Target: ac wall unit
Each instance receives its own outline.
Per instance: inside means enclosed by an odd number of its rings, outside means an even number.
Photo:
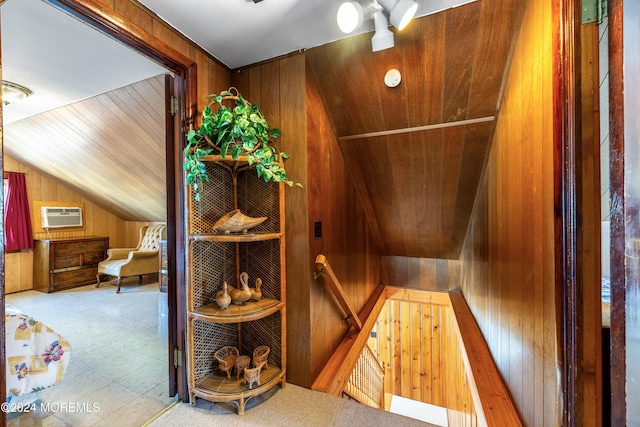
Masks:
[[[69,227],[79,227],[83,226],[82,211],[81,207],[49,207],[41,207],[42,229]]]

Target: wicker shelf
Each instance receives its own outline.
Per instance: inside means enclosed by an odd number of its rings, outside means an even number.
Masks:
[[[206,162],[211,162],[222,163],[230,165],[248,165],[247,156],[243,155],[238,157],[237,159],[233,160],[230,155],[225,156],[224,158],[219,155],[209,155],[201,158],[200,160]]]
[[[196,382],[195,386],[192,391],[196,396],[212,401],[219,402],[235,402],[238,408],[238,415],[244,414],[244,407],[248,400],[271,389],[283,381],[284,373],[279,367],[271,366],[260,373],[260,386],[254,384],[251,390],[242,377],[237,381],[235,374],[229,379],[223,374],[217,373],[213,373]]]
[[[219,323],[233,323],[257,320],[272,314],[281,309],[285,304],[278,300],[263,298],[257,301],[251,301],[247,302],[242,305],[236,305],[232,304],[226,309],[222,310],[215,304],[208,304],[200,307],[190,313],[195,318],[205,321]]]
[[[196,398],[203,398],[213,402],[231,402],[237,404],[238,414],[243,414],[246,401],[280,384],[283,388],[286,383],[286,288],[283,184],[265,183],[246,162],[246,157],[233,161],[229,158],[222,159],[218,156],[208,156],[204,159],[210,181],[199,187],[200,200],[196,202],[190,187],[187,217],[187,274],[186,281],[187,303],[186,347],[189,394],[191,403],[195,403]],[[250,390],[241,373],[238,380],[234,371],[230,380],[220,371],[218,362],[212,355],[224,346],[236,347],[241,355],[252,355],[256,348],[266,345],[270,349],[267,360],[268,368],[260,373],[260,385],[254,384]],[[249,301],[239,305],[232,304],[221,310],[215,302],[216,295],[225,281],[232,287],[239,288],[241,273],[247,273],[252,288],[260,278],[262,297],[256,301]],[[236,209],[253,218],[264,217],[268,218],[245,234],[221,234],[212,227],[220,218]]]
[[[263,232],[259,233],[237,234],[196,234],[189,236],[190,240],[195,241],[204,241],[227,242],[250,242],[271,240],[278,239],[283,236],[279,233],[266,233]]]

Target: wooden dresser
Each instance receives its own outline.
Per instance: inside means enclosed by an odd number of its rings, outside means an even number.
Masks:
[[[96,283],[97,265],[100,261],[106,259],[109,246],[109,237],[87,236],[89,237],[62,239],[36,240],[34,252],[34,289],[43,292],[53,292],[89,284]]]

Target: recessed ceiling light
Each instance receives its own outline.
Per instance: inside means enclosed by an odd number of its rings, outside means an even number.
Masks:
[[[18,102],[23,100],[32,94],[31,90],[27,89],[27,88],[17,84],[7,81],[2,80],[2,102],[6,105],[14,102]]]

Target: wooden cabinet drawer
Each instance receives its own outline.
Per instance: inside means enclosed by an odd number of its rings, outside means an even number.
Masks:
[[[54,245],[54,255],[58,257],[70,255],[81,254],[92,252],[106,251],[105,240],[95,240],[93,241],[89,241],[67,242]]]
[[[97,265],[101,261],[105,259],[105,251],[99,251],[97,252],[92,252],[83,254],[71,255],[60,256],[55,258],[53,262],[53,269],[54,271],[67,268],[78,267],[88,265]]]
[[[53,271],[57,270],[62,269],[81,266],[81,259],[80,255],[71,255],[69,256],[56,257],[53,261]]]
[[[96,283],[97,267],[90,267],[88,268],[83,268],[67,271],[56,273],[53,274],[53,283],[55,289],[81,284]]]

